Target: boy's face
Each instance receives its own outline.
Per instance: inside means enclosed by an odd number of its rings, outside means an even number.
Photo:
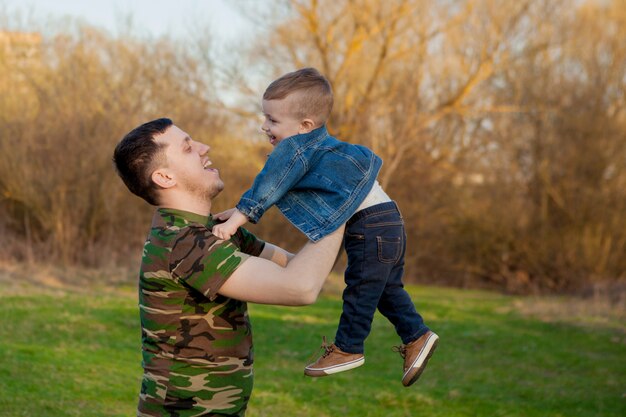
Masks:
[[[265,119],[261,128],[269,138],[270,143],[275,146],[284,139],[298,134],[311,132],[312,128],[312,122],[308,119],[300,120],[293,115],[292,107],[296,104],[291,101],[289,95],[285,99],[275,100],[262,100],[262,106]]]

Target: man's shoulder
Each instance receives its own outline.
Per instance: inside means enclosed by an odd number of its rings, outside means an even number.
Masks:
[[[144,245],[142,256],[142,263],[144,267],[149,266],[149,270],[155,267],[163,268],[168,262],[175,247],[183,246],[186,241],[191,241],[206,240],[201,237],[208,232],[207,226],[193,222],[181,222],[165,213],[157,209],[153,217],[152,224]]]
[[[211,232],[209,222],[209,218],[187,212],[185,217],[175,214],[175,210],[170,210],[158,209],[154,214],[149,234],[146,240],[161,246],[173,246],[181,240],[188,239],[207,239],[214,238]]]

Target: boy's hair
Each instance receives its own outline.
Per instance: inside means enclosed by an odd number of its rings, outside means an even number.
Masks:
[[[333,104],[333,94],[329,81],[314,68],[309,67],[285,74],[271,83],[267,88],[263,96],[263,100],[278,100],[283,99],[295,92],[299,93],[295,98],[294,115],[297,119],[312,118],[314,122],[320,125],[324,124],[330,115]]]
[[[159,205],[157,191],[160,187],[152,181],[151,176],[155,169],[166,162],[163,150],[167,145],[155,141],[153,137],[163,133],[173,124],[172,120],[165,118],[161,118],[143,124],[129,132],[124,137],[117,145],[114,151],[113,160],[116,171],[130,191],[152,205]]]

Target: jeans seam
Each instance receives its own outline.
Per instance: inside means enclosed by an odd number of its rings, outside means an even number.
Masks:
[[[402,222],[393,221],[389,222],[384,222],[368,224],[364,225],[365,228],[386,227],[384,226],[401,226],[405,223]]]
[[[366,219],[373,216],[378,216],[396,212],[397,211],[394,207],[394,209],[392,209],[381,211],[370,213],[363,216],[362,219]]]

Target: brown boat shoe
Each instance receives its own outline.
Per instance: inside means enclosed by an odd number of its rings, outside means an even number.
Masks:
[[[425,368],[428,361],[434,352],[438,344],[439,336],[431,331],[429,331],[412,342],[405,345],[398,346],[394,348],[404,359],[404,373],[402,378],[402,382],[405,387],[412,385],[418,379]]]
[[[304,374],[311,377],[321,377],[349,370],[360,366],[364,364],[365,359],[363,354],[357,354],[345,352],[334,344],[328,345],[324,336],[321,348],[324,349],[324,353],[314,362],[305,367]]]

